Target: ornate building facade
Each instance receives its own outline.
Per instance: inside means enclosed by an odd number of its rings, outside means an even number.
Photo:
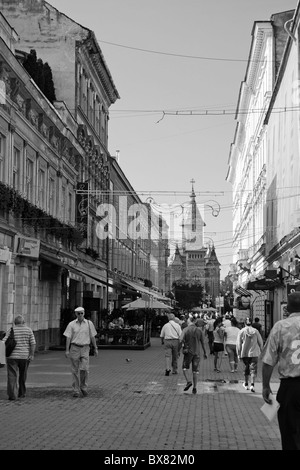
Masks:
[[[217,257],[214,245],[204,246],[204,228],[206,225],[201,214],[201,205],[196,204],[196,198],[194,188],[192,185],[191,202],[184,207],[182,221],[182,231],[181,244],[177,243],[174,254],[172,256],[169,265],[170,290],[174,281],[180,280],[197,281],[202,284],[207,299],[214,304],[216,296],[219,296],[220,288],[220,264]]]

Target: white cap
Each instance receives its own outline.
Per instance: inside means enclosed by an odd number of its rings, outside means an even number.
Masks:
[[[83,307],[77,307],[75,310],[75,312],[84,312],[85,311]]]

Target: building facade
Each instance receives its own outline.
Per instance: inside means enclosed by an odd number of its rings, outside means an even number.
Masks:
[[[299,139],[298,126],[299,110],[293,100],[297,99],[299,60],[297,46],[297,11],[291,10],[274,14],[269,21],[258,21],[254,23],[249,59],[245,79],[241,86],[236,114],[237,124],[233,143],[231,147],[227,179],[233,186],[233,233],[234,261],[230,273],[234,282],[236,311],[243,302],[240,314],[244,319],[246,315],[258,316],[263,324],[267,336],[274,322],[282,317],[282,308],[287,299],[287,287],[289,283],[295,284],[296,279],[293,274],[297,252],[297,229],[298,205],[296,193],[296,187],[299,169]],[[288,242],[288,246],[282,247],[284,239]],[[291,33],[290,28],[292,24],[296,33]],[[272,264],[277,261],[279,269]]]
[[[214,245],[204,246],[204,227],[206,226],[201,213],[200,206],[196,202],[194,187],[192,187],[191,199],[190,203],[183,208],[182,217],[182,229],[181,244],[177,243],[174,253],[169,264],[170,290],[172,290],[173,283],[179,280],[185,280],[193,282],[200,282],[203,287],[204,295],[204,299],[215,306],[215,299],[219,296],[220,290],[220,264],[217,258]]]
[[[1,84],[0,125],[0,185],[1,189],[0,230],[1,235],[0,296],[1,307],[0,328],[6,330],[16,314],[23,314],[34,330],[39,348],[53,344],[59,341],[61,322],[61,309],[72,294],[75,302],[79,302],[82,278],[75,269],[78,259],[76,247],[82,240],[82,234],[75,226],[75,191],[79,169],[84,157],[83,151],[74,134],[76,126],[69,115],[69,126],[40,91],[17,59],[14,48],[18,38],[16,32],[1,14],[0,80]]]
[[[120,98],[94,33],[61,13],[45,1],[1,1],[1,74],[0,181],[3,195],[1,209],[2,234],[1,239],[1,310],[0,327],[6,329],[16,313],[23,313],[36,335],[39,349],[47,349],[63,341],[62,332],[72,317],[74,307],[79,304],[84,306],[98,328],[101,321],[101,312],[110,311],[112,298],[118,290],[120,279],[115,278],[116,271],[123,279],[139,280],[131,292],[136,295],[144,288],[145,278],[155,284],[152,294],[158,296],[165,287],[159,285],[162,278],[162,243],[157,253],[149,248],[149,238],[139,243],[119,235],[116,239],[98,236],[103,216],[101,209],[105,204],[118,207],[121,213],[124,207],[116,206],[116,189],[130,187],[133,202],[141,202],[108,150],[109,107]],[[22,65],[33,49],[37,57],[50,66],[54,81],[56,100],[51,104]],[[148,214],[142,225],[148,231]],[[158,232],[162,230],[157,222]]]

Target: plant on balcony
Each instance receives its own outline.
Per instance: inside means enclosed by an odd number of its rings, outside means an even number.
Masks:
[[[90,247],[89,247],[85,249],[86,254],[87,254],[92,257],[93,260],[95,260],[99,258],[99,255],[97,251]]]
[[[53,80],[52,71],[48,63],[43,63],[42,59],[38,59],[36,52],[33,48],[27,56],[23,63],[24,68],[25,68],[37,85],[47,98],[52,104],[56,100],[54,84]]]
[[[0,183],[0,211],[9,212],[13,213],[16,218],[20,218],[22,221],[24,226],[29,226],[34,227],[35,230],[44,229],[58,239],[60,239],[64,242],[72,241],[75,245],[79,245],[83,240],[81,232],[75,227],[69,224],[61,222],[60,220],[52,216],[43,210],[29,202],[28,200],[23,198],[16,190],[1,182]]]

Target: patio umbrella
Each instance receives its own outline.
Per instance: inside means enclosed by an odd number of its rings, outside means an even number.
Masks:
[[[173,308],[163,303],[156,300],[150,300],[146,301],[140,298],[123,306],[122,307],[122,308],[131,309],[143,309],[147,308],[158,309],[171,309]]]

